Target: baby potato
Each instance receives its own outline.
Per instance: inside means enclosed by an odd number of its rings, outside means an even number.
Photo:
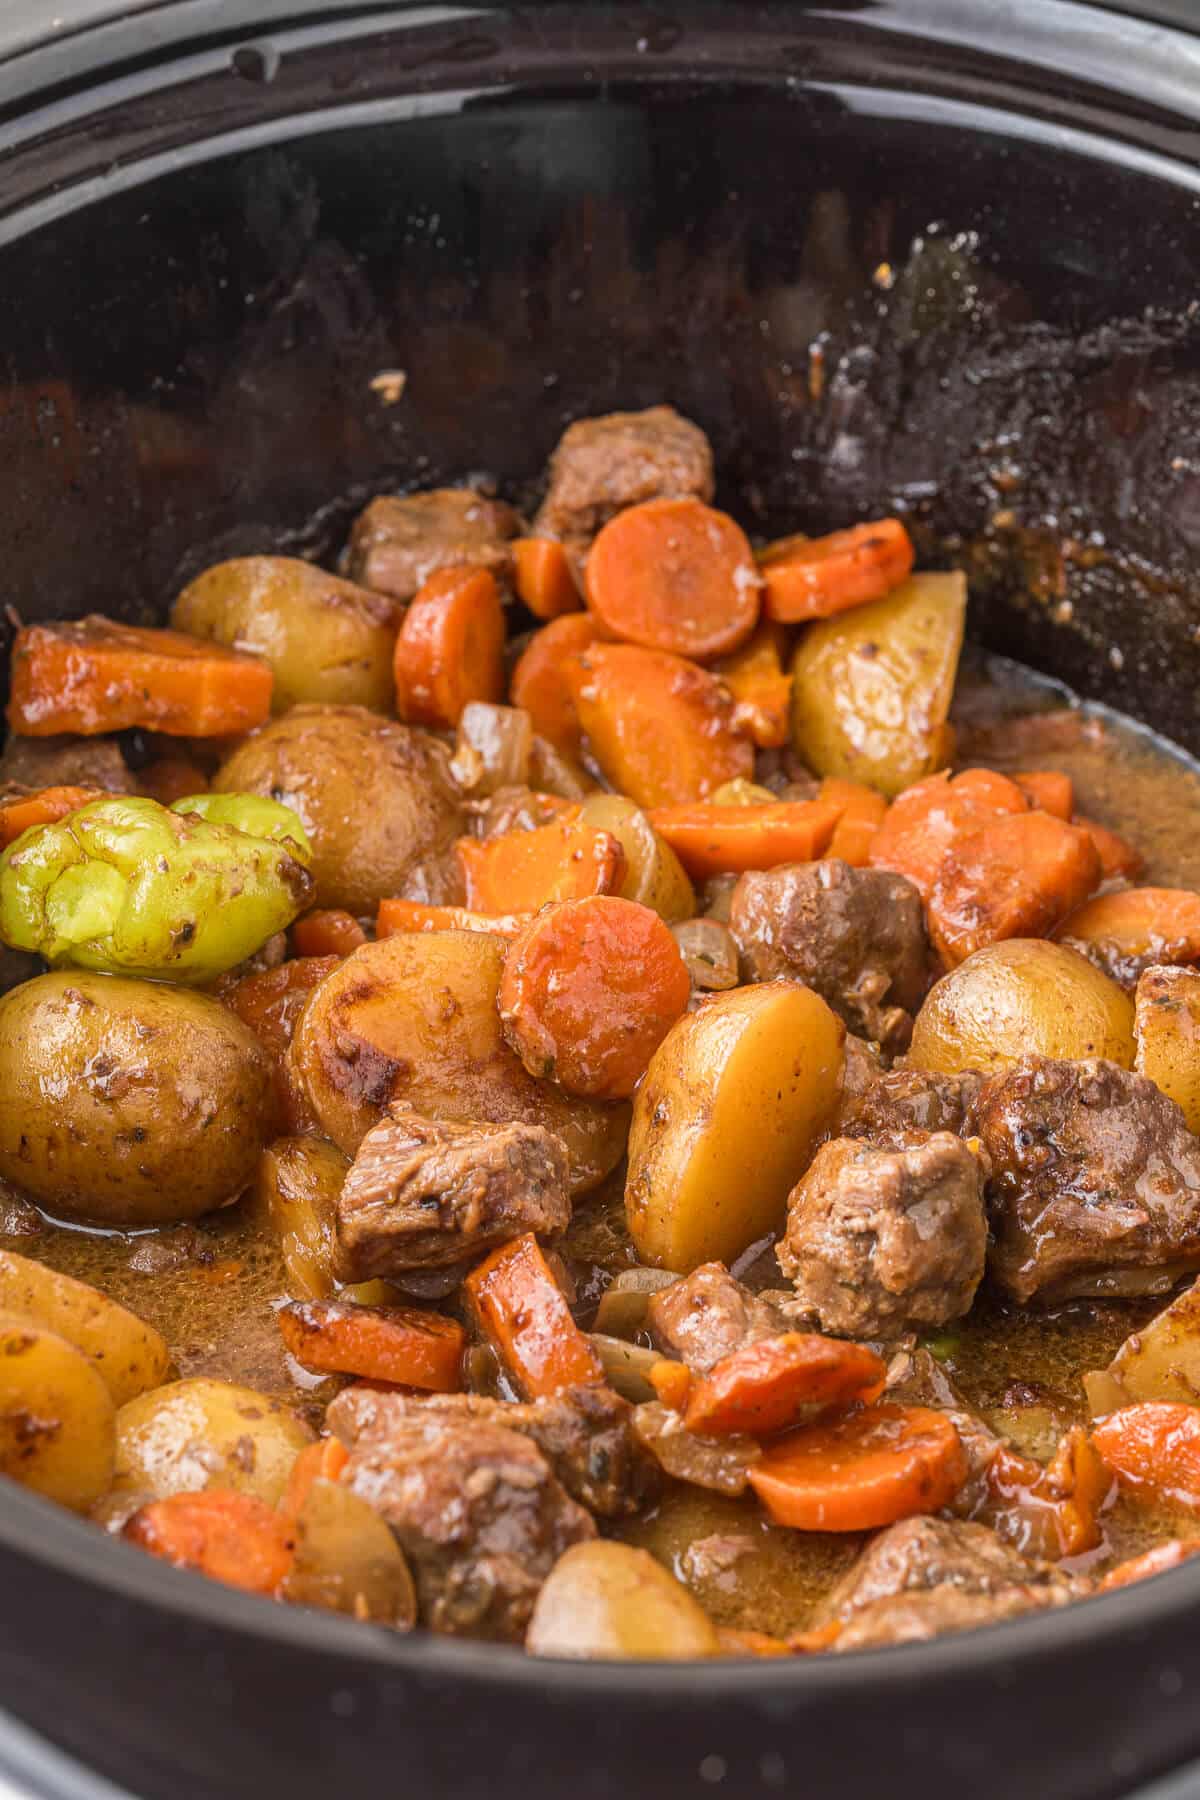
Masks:
[[[1140,1401],[1179,1401],[1191,1404],[1200,1404],[1200,1282],[1188,1288],[1146,1326],[1141,1326],[1123,1342],[1105,1373],[1119,1384],[1117,1406]]]
[[[0,1473],[75,1511],[85,1512],[109,1490],[114,1472],[114,1408],[112,1396],[92,1361],[63,1337],[8,1311],[0,1313]]]
[[[539,1592],[526,1636],[526,1649],[534,1655],[602,1659],[686,1659],[719,1656],[721,1644],[714,1625],[687,1589],[646,1551],[606,1539],[573,1545],[559,1559]]]
[[[278,715],[298,703],[355,704],[382,712],[391,711],[394,702],[393,655],[402,610],[395,601],[358,586],[299,559],[280,556],[252,556],[226,561],[206,570],[179,594],[171,611],[173,628],[257,655],[269,664],[275,677],[271,710]]]
[[[627,869],[619,895],[651,908],[670,925],[693,918],[697,909],[694,889],[674,849],[653,829],[647,816],[633,801],[621,795],[604,793],[591,796],[582,803],[580,821],[617,837],[625,854]]]
[[[17,1253],[0,1250],[0,1309],[57,1334],[85,1355],[102,1377],[116,1407],[163,1382],[172,1364],[168,1345],[157,1331],[95,1288]]]
[[[818,775],[862,782],[892,797],[947,762],[946,722],[963,638],[967,591],[963,573],[914,574],[885,598],[813,624],[802,637],[793,660],[793,741],[798,754]]]
[[[1042,939],[1011,939],[979,949],[933,986],[917,1016],[907,1060],[914,1067],[944,1074],[973,1068],[987,1074],[1034,1056],[1069,1059],[1104,1058],[1130,1069],[1134,1061],[1133,1004],[1121,988],[1074,950]]]
[[[158,1498],[217,1486],[252,1494],[273,1507],[282,1498],[295,1458],[313,1439],[314,1433],[283,1403],[257,1391],[208,1377],[176,1381],[125,1403],[117,1412],[115,1485],[124,1490]]]
[[[462,891],[452,846],[467,825],[449,772],[449,749],[428,733],[354,706],[301,705],[247,737],[220,768],[213,785],[217,791],[263,794],[285,804],[301,818],[313,847],[314,908],[342,908],[358,916],[374,912],[382,898],[401,897],[436,903],[459,901]]]
[[[1138,980],[1134,1002],[1136,1049],[1134,1066],[1180,1106],[1190,1131],[1200,1132],[1200,972],[1189,968],[1166,966],[1145,970]]]
[[[350,1157],[390,1103],[401,1102],[433,1120],[519,1121],[543,1125],[561,1137],[567,1148],[572,1192],[579,1194],[597,1185],[618,1163],[625,1147],[629,1108],[573,1097],[529,1075],[502,1036],[497,1000],[507,944],[488,933],[454,931],[398,935],[361,946],[320,984],[302,1015],[289,1051],[289,1072],[311,1107],[321,1130]]]
[[[209,996],[162,983],[76,971],[45,974],[0,997],[0,1176],[57,1216],[121,1227],[189,1220],[233,1200],[253,1181],[262,1145],[270,1130],[273,1095],[270,1060],[256,1037],[233,1013]]]
[[[712,997],[677,1022],[654,1055],[634,1101],[625,1202],[631,1235],[643,1262],[685,1273],[710,1260],[731,1262],[755,1240],[782,1224],[789,1192],[809,1164],[818,1137],[838,1105],[845,1029],[818,994],[799,983],[781,980],[738,989]]]

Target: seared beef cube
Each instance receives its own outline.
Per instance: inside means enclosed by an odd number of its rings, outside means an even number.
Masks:
[[[358,1434],[354,1414],[361,1397],[350,1389],[331,1404],[327,1417],[331,1428],[349,1444],[350,1455],[340,1480],[381,1513],[409,1559],[417,1589],[421,1620],[434,1631],[450,1635],[516,1642],[522,1640],[540,1585],[564,1550],[595,1535],[594,1520],[564,1490],[542,1453],[528,1437],[486,1417],[410,1401],[390,1419],[388,1429]]]
[[[904,1048],[911,1033],[912,1019],[927,986],[928,958],[922,903],[916,887],[903,876],[880,870],[857,870],[837,858],[743,873],[734,892],[729,923],[753,981],[792,977],[814,988],[854,1032],[892,1051]]]
[[[129,794],[136,791],[136,780],[126,764],[117,739],[110,736],[85,737],[66,735],[32,738],[10,734],[0,760],[0,785],[7,787],[23,786],[32,791],[54,786],[72,786],[92,788],[112,793]]]
[[[568,1493],[590,1511],[608,1518],[633,1514],[658,1491],[658,1468],[634,1432],[634,1408],[611,1389],[599,1383],[576,1387],[527,1404],[510,1404],[481,1396],[466,1394],[418,1396],[363,1387],[346,1391],[338,1398],[331,1424],[347,1443],[385,1438],[435,1416],[470,1431],[480,1422],[518,1432],[535,1443]]]
[[[982,1077],[971,1071],[952,1074],[932,1073],[917,1069],[897,1067],[859,1083],[845,1082],[836,1123],[837,1135],[887,1143],[897,1135],[914,1131],[926,1133],[947,1132],[962,1134]]]
[[[1074,1062],[1037,1058],[991,1077],[980,1090],[971,1117],[992,1165],[987,1197],[995,1240],[989,1263],[997,1280],[1018,1301],[1137,1291],[1169,1286],[1184,1271],[1200,1266],[1200,1141],[1188,1131],[1180,1108],[1148,1080],[1101,1059]]]
[[[581,553],[604,524],[623,508],[653,499],[694,496],[709,502],[714,494],[712,452],[704,432],[667,406],[658,406],[638,413],[617,413],[580,420],[567,429],[551,457],[549,487],[533,528],[537,533],[561,539]]]
[[[464,488],[444,488],[403,496],[381,496],[369,504],[353,524],[345,567],[349,577],[364,586],[407,602],[435,571],[455,564],[486,568],[504,582],[511,572],[511,553],[508,541],[520,531],[520,518],[509,505]]]
[[[355,1282],[418,1268],[451,1265],[529,1231],[545,1235],[563,1230],[571,1216],[566,1149],[560,1138],[543,1127],[526,1123],[434,1122],[399,1107],[367,1133],[347,1174],[336,1209],[342,1278]]]
[[[647,1323],[657,1347],[667,1355],[681,1359],[698,1375],[707,1374],[721,1359],[740,1347],[789,1330],[789,1319],[773,1304],[758,1297],[735,1279],[719,1261],[702,1265],[685,1278],[655,1293],[648,1304]]]
[[[1022,1556],[984,1525],[916,1516],[880,1531],[833,1589],[821,1610],[821,1621],[843,1620],[845,1626],[834,1647],[840,1652],[899,1642],[924,1640],[942,1633],[966,1629],[1081,1598],[1093,1590],[1087,1579],[1066,1574],[1051,1564]]]
[[[937,1327],[968,1312],[984,1270],[987,1238],[981,1164],[961,1138],[943,1131],[932,1135],[913,1133],[884,1149],[852,1138],[825,1143],[789,1198],[786,1233],[777,1250],[778,1265],[795,1283],[797,1306],[827,1332],[852,1337],[883,1337],[911,1327]]]

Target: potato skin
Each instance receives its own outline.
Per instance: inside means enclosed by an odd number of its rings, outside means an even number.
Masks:
[[[16,1315],[0,1312],[0,1473],[73,1510],[83,1512],[100,1500],[111,1485],[114,1465],[114,1405],[109,1391],[90,1359],[61,1336]]]
[[[526,1650],[535,1655],[606,1659],[693,1659],[720,1655],[720,1642],[716,1629],[687,1588],[645,1550],[600,1539],[572,1546],[558,1560],[539,1593],[526,1637]]]
[[[116,1487],[160,1498],[217,1486],[251,1494],[274,1507],[282,1497],[296,1456],[314,1439],[311,1429],[282,1402],[252,1389],[216,1379],[198,1377],[174,1382],[145,1394],[121,1407],[116,1418]]]
[[[798,982],[779,980],[715,995],[676,1023],[653,1057],[634,1102],[625,1199],[630,1232],[643,1262],[685,1273],[710,1260],[732,1262],[751,1242],[782,1223],[789,1191],[806,1169],[816,1143],[839,1101],[845,1029],[820,996]]]
[[[320,984],[302,1016],[289,1052],[289,1071],[312,1108],[322,1131],[350,1157],[390,1103],[398,1101],[435,1120],[539,1123],[560,1136],[568,1149],[572,1193],[592,1189],[617,1165],[625,1146],[629,1108],[571,1097],[529,1075],[503,1038],[496,999],[506,955],[504,942],[486,933],[452,931],[395,936],[362,946]]]
[[[1011,939],[980,949],[936,983],[918,1013],[907,1058],[910,1065],[937,1073],[955,1073],[970,1068],[989,1074],[1035,1055],[1064,1059],[1105,1058],[1127,1069],[1134,1065],[1133,1006],[1128,995],[1076,951],[1041,939]]]
[[[255,555],[223,562],[205,571],[179,594],[171,611],[173,628],[256,654],[269,664],[274,674],[272,713],[281,714],[298,703],[355,704],[386,713],[394,704],[393,653],[402,610],[397,603],[296,558]]]
[[[0,1000],[0,1176],[57,1216],[117,1226],[142,1226],[195,1218],[236,1198],[254,1178],[261,1146],[272,1127],[271,1061],[256,1038],[231,1012],[209,996],[160,983],[76,971],[49,973],[12,990]]]
[[[467,825],[448,770],[449,750],[430,734],[355,706],[302,705],[246,738],[220,769],[213,784],[216,791],[257,793],[276,799],[296,812],[309,834],[314,852],[311,871],[317,887],[311,904],[318,908],[343,908],[358,916],[374,912],[382,898],[397,897],[450,904],[461,900],[461,884],[451,847]]]
[[[0,1308],[64,1338],[93,1363],[117,1406],[162,1383],[171,1367],[170,1351],[164,1339],[154,1328],[92,1286],[14,1252],[0,1251]]]
[[[1200,972],[1191,968],[1165,966],[1148,969],[1139,978],[1135,994],[1136,1070],[1150,1079],[1182,1109],[1189,1130],[1200,1133]]]

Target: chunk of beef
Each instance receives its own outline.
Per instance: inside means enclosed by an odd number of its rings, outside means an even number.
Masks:
[[[25,786],[32,791],[52,786],[88,787],[127,795],[136,791],[136,780],[125,762],[118,740],[110,736],[84,737],[65,735],[38,738],[22,737],[14,734],[9,736],[0,760],[0,786]]]
[[[388,1523],[412,1565],[423,1623],[444,1634],[507,1641],[521,1641],[540,1586],[565,1548],[595,1536],[593,1518],[569,1496],[534,1441],[486,1413],[417,1401],[402,1395],[366,1396],[379,1416],[383,1402],[398,1401],[384,1428],[359,1429],[365,1391],[350,1389],[332,1402],[326,1420],[350,1450],[342,1481],[377,1510]]]
[[[789,1320],[775,1305],[756,1296],[716,1261],[700,1266],[687,1277],[653,1294],[647,1308],[647,1324],[658,1349],[682,1360],[698,1375],[706,1374],[724,1357],[745,1344],[756,1342],[789,1330]]]
[[[778,1265],[794,1282],[798,1306],[828,1332],[853,1337],[884,1337],[914,1326],[937,1327],[968,1312],[984,1271],[987,1239],[981,1163],[960,1137],[943,1132],[900,1136],[887,1149],[847,1137],[823,1145],[789,1198],[786,1233],[777,1250]]]
[[[834,1128],[838,1136],[888,1142],[897,1135],[915,1131],[926,1133],[946,1132],[963,1133],[971,1106],[983,1079],[973,1071],[950,1074],[933,1073],[913,1068],[896,1067],[889,1071],[877,1071],[865,1080],[846,1079]]]
[[[347,1175],[336,1208],[342,1278],[355,1282],[415,1268],[452,1264],[527,1232],[553,1233],[564,1229],[571,1217],[566,1149],[559,1137],[542,1126],[525,1123],[435,1122],[399,1107],[366,1134]]]
[[[348,576],[362,585],[407,602],[435,571],[453,565],[482,566],[506,582],[512,569],[509,541],[520,531],[520,518],[510,506],[466,488],[444,488],[403,496],[382,496],[370,503],[354,522],[345,561]]]
[[[916,887],[904,877],[884,870],[857,870],[837,858],[743,873],[734,892],[729,923],[753,981],[792,976],[815,988],[853,1031],[891,1051],[904,1048],[911,1034],[912,1018],[927,986],[928,958],[922,903]]]
[[[1087,1579],[1064,1573],[1055,1566],[1020,1555],[984,1525],[917,1516],[900,1522],[879,1533],[830,1593],[822,1610],[822,1621],[844,1621],[844,1628],[834,1647],[840,1652],[928,1638],[1067,1603],[1093,1591]]]
[[[530,1403],[512,1404],[473,1394],[417,1396],[363,1387],[346,1390],[337,1400],[338,1413],[330,1422],[347,1443],[387,1437],[435,1416],[471,1430],[477,1422],[500,1426],[533,1440],[568,1493],[592,1512],[608,1518],[633,1514],[657,1494],[659,1469],[634,1432],[634,1407],[608,1387],[598,1383],[578,1386]]]
[[[991,1077],[979,1091],[971,1118],[993,1166],[987,1192],[995,1240],[989,1261],[996,1279],[1019,1301],[1129,1291],[1130,1287],[1169,1286],[1182,1272],[1200,1266],[1200,1141],[1188,1131],[1180,1108],[1148,1080],[1101,1059],[1073,1062],[1037,1058]]]
[[[551,457],[548,488],[534,527],[539,534],[560,538],[581,554],[601,527],[622,508],[657,498],[694,496],[709,502],[714,492],[712,452],[704,432],[666,405],[639,412],[617,413],[580,420],[567,429]]]
[[[1191,945],[1186,939],[1166,940],[1155,937],[1148,949],[1134,952],[1117,940],[1082,940],[1074,938],[1068,929],[1064,929],[1057,940],[1080,954],[1096,968],[1130,993],[1134,991],[1142,974],[1151,968],[1173,965],[1187,965],[1192,962]]]

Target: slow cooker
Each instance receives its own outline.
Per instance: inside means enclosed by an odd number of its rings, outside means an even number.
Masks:
[[[372,493],[483,473],[520,498],[567,420],[666,400],[702,424],[716,444],[724,501],[765,532],[903,511],[927,557],[970,569],[973,634],[1200,751],[1200,291],[1200,45],[1192,0],[1120,9],[1065,0],[825,0],[825,4],[388,4],[381,0],[7,0],[0,17],[0,588],[25,620],[100,611],[152,621],[191,572],[220,557],[268,549],[327,555]],[[1054,1800],[1191,1793],[1187,1762],[1200,1755],[1200,1562],[1084,1606],[899,1651],[755,1665],[566,1665],[279,1608],[173,1571],[8,1485],[0,1493],[0,1696],[13,1722],[0,1747],[20,1792],[171,1800],[403,1790],[481,1800],[909,1795],[952,1784],[977,1800],[1023,1793]]]

